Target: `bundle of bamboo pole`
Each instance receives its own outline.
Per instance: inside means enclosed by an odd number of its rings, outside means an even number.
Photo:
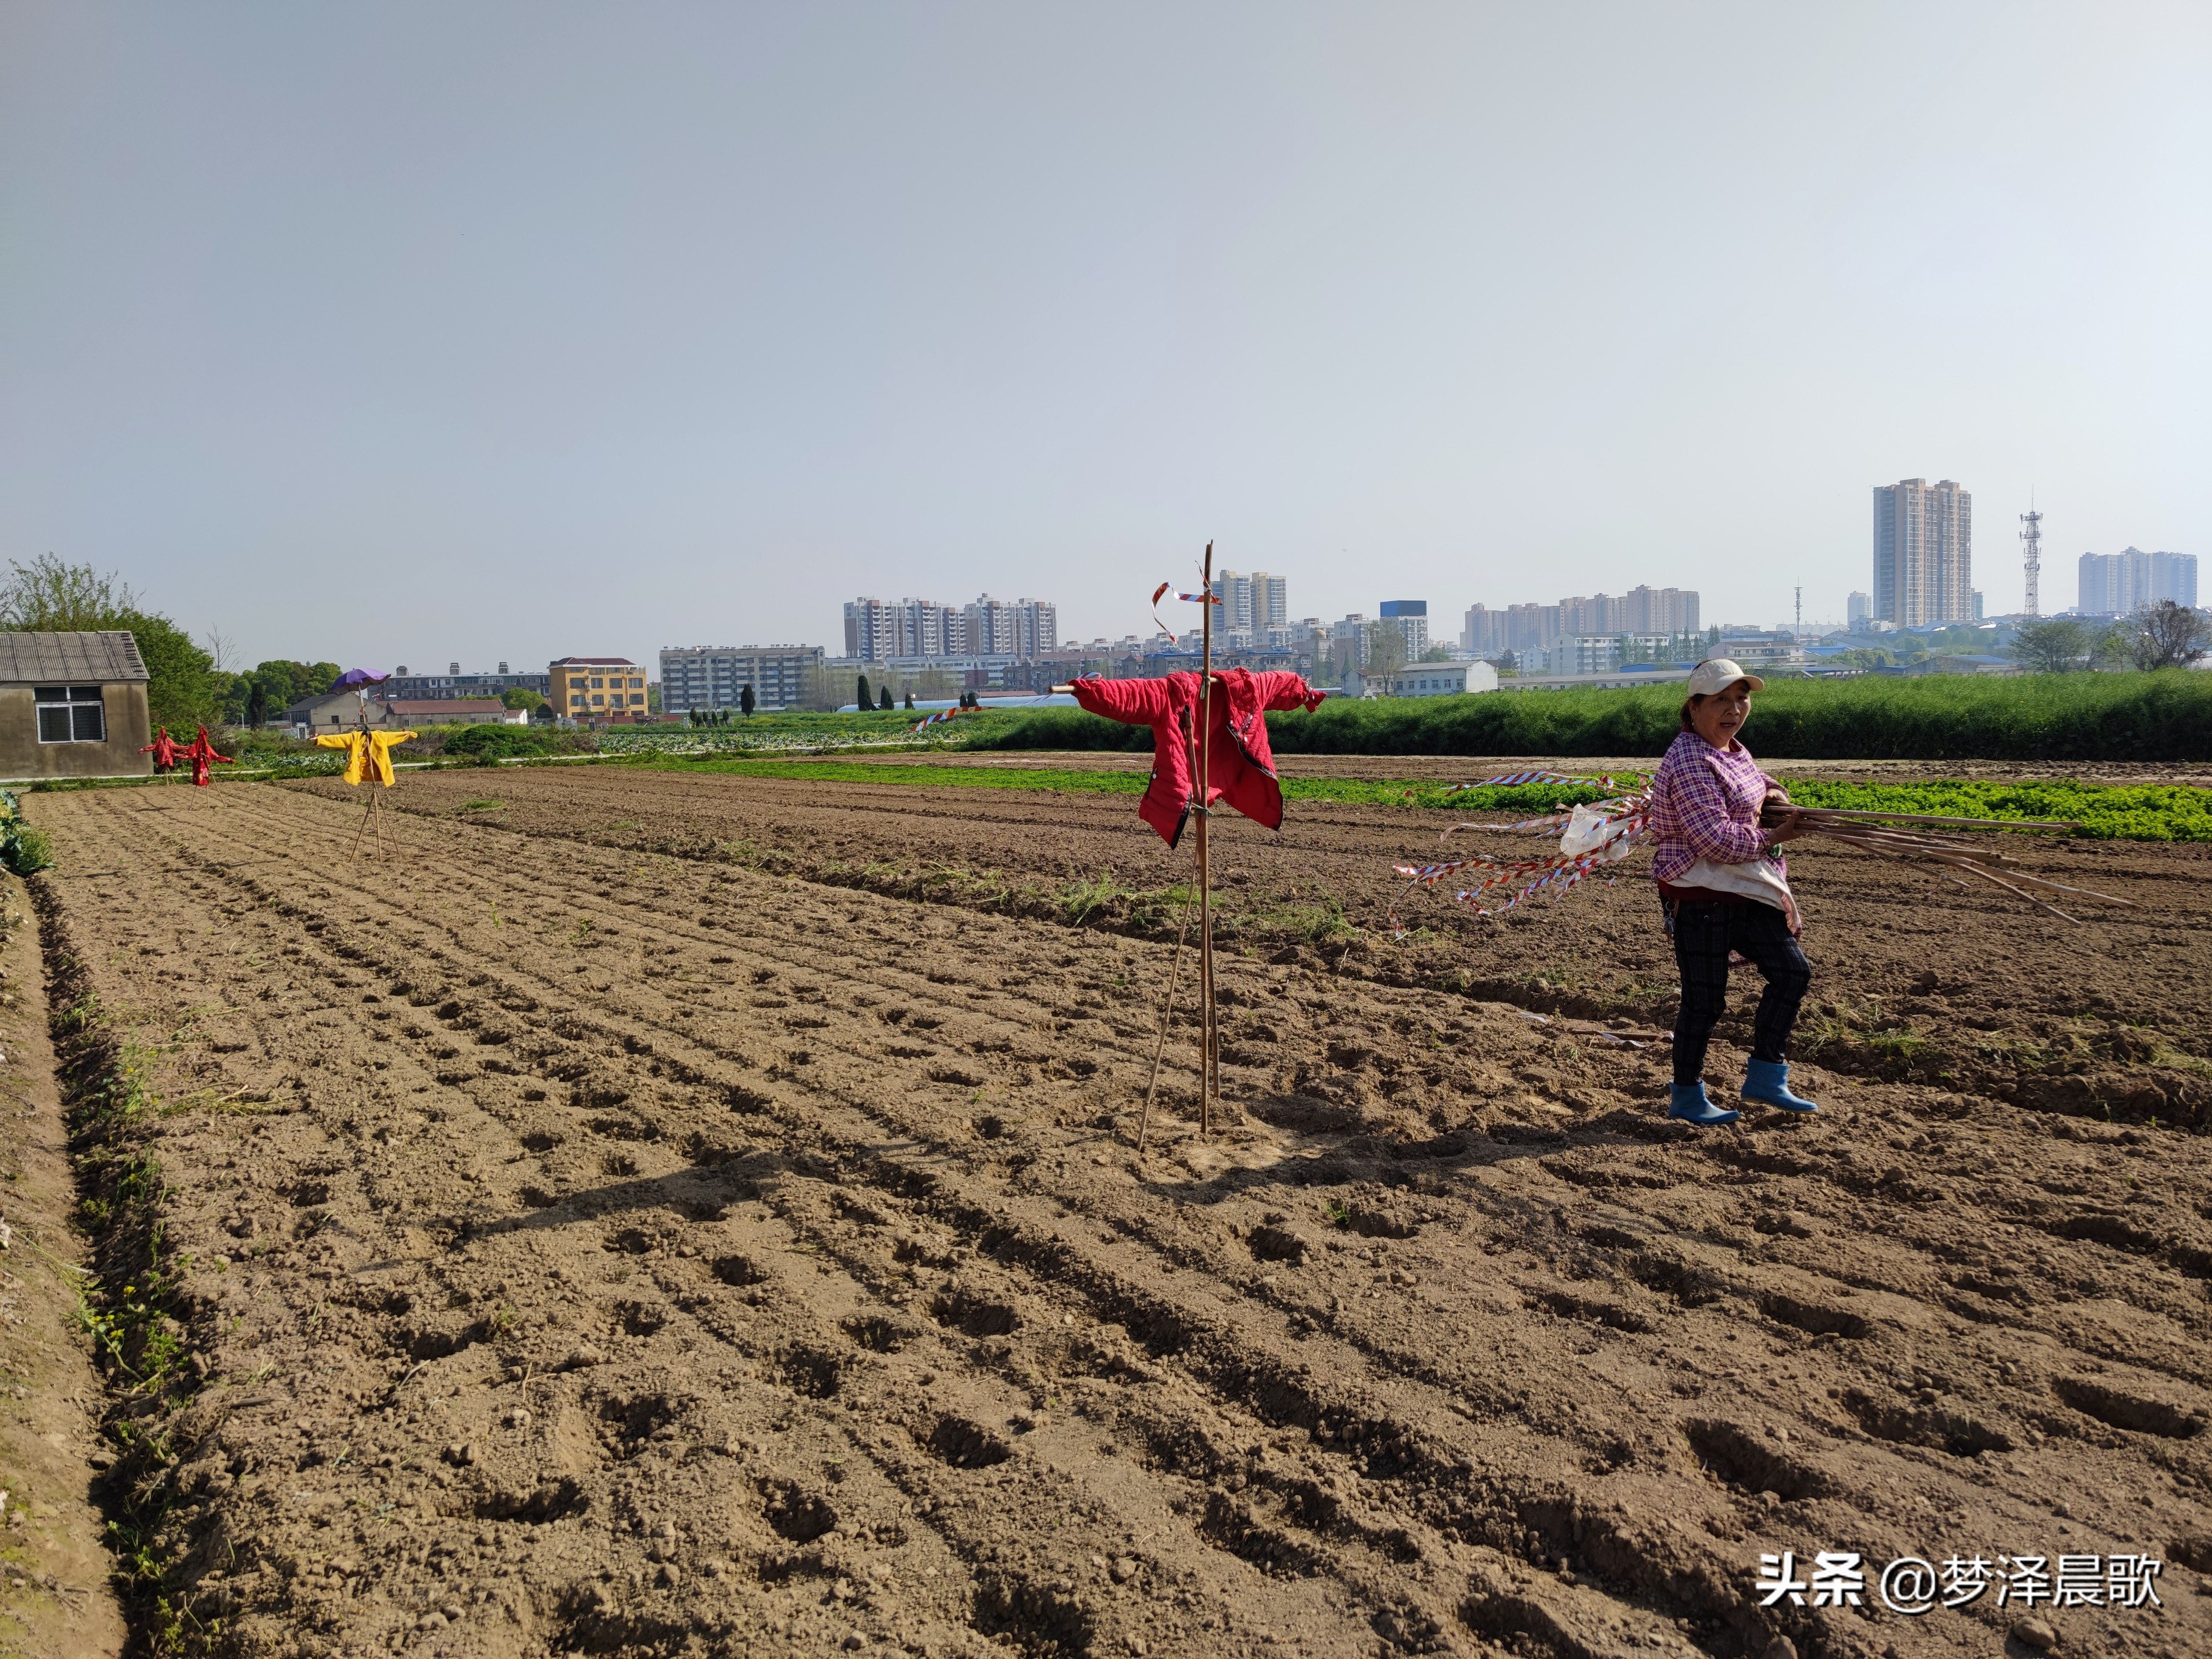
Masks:
[[[2106,893],[2029,874],[2004,853],[1959,841],[1902,830],[1898,825],[1941,826],[1945,828],[2035,831],[2077,830],[2077,823],[2055,821],[1999,820],[1776,805],[1763,814],[1762,821],[1771,828],[1793,817],[1800,832],[1884,857],[1933,864],[1988,881],[2071,923],[2079,921],[2039,894],[2072,894],[2132,908],[2132,902]],[[2004,866],[2007,875],[1998,875],[1992,866]]]
[[[1990,883],[2072,924],[2080,922],[2042,895],[2074,895],[2134,908],[2131,900],[2030,874],[2005,853],[1926,830],[2075,831],[2081,826],[2069,821],[2010,820],[1798,806],[1776,801],[1761,818],[1771,828],[1793,817],[1800,832],[1882,857],[1929,863]],[[1514,860],[1481,854],[1421,866],[1397,865],[1409,887],[1436,887],[1443,878],[1472,871],[1473,884],[1453,896],[1483,915],[1495,915],[1547,890],[1556,899],[1592,874],[1610,882],[1618,861],[1651,839],[1652,790],[1649,786],[1577,811],[1589,815],[1591,822],[1550,859]],[[1547,815],[1507,823],[1461,823],[1443,831],[1443,841],[1463,831],[1555,834],[1568,829],[1577,814],[1563,807]],[[1534,781],[1614,787],[1613,781],[1547,773],[1516,775],[1465,787],[1501,787]],[[1394,903],[1389,918],[1395,936],[1405,936]],[[1502,890],[1510,895],[1500,903],[1491,896]],[[1962,888],[1967,884],[1948,873],[1946,878]]]

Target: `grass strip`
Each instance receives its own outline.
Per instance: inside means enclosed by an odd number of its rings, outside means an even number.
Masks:
[[[2057,781],[1941,781],[1899,785],[1791,779],[1791,797],[1808,806],[2021,820],[2060,819],[2080,823],[2087,837],[2182,842],[2212,841],[2212,791],[2178,786],[2095,785]],[[896,764],[833,761],[765,761],[671,758],[659,764],[672,769],[810,781],[917,787],[966,787],[1055,793],[1140,795],[1148,785],[1146,774],[1127,771]],[[1543,784],[1449,792],[1448,784],[1403,781],[1293,778],[1282,781],[1286,800],[1450,810],[1472,817],[1498,813],[1529,815],[1606,797],[1600,788]],[[1640,780],[1616,776],[1620,787],[1634,787]]]

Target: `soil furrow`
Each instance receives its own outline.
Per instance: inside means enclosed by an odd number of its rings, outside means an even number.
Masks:
[[[296,792],[239,787],[152,811],[96,796],[38,799],[63,856],[56,908],[160,1106],[140,1132],[161,1160],[168,1227],[194,1257],[174,1316],[206,1364],[164,1396],[169,1464],[133,1471],[172,1493],[153,1528],[169,1593],[240,1652],[301,1638],[471,1652],[812,1650],[847,1637],[953,1652],[1006,1640],[1035,1652],[1474,1650],[1757,1652],[1785,1632],[1809,1652],[1987,1651],[1996,1609],[1915,1621],[1754,1605],[1759,1551],[2061,1548],[2172,1550],[2166,1614],[2069,1609],[2080,1638],[2202,1640],[2186,1540],[2203,1529],[2207,1170],[2200,1139],[2024,1112],[1969,1091],[1835,1080],[1823,1119],[1698,1138],[1655,1121],[1653,1055],[1510,1010],[1246,956],[1223,962],[1236,1122],[1201,1140],[1185,1034],[1141,1165],[1131,1148],[1168,945],[418,816],[392,865],[343,859],[355,811]]]
[[[1794,857],[1818,971],[1805,1036],[1807,1052],[1852,1075],[1962,1088],[2042,1109],[2169,1126],[2200,1124],[2212,1097],[2212,1009],[2197,963],[2212,946],[2212,898],[2202,876],[2212,847],[1996,837],[2032,871],[2134,900],[2136,910],[2090,907],[2080,928],[2021,908],[1990,888],[1948,885],[1929,871],[1808,844]],[[492,821],[530,837],[586,834],[596,843],[744,864],[827,884],[1155,938],[1177,921],[1164,890],[1187,878],[1187,865],[1139,828],[1126,798],[641,773],[623,769],[582,774],[521,772],[425,776],[404,797],[410,812]],[[1441,896],[1405,895],[1390,866],[1438,856],[1435,836],[1455,815],[1301,802],[1278,835],[1226,818],[1220,835],[1218,905],[1228,935],[1266,953],[1389,983],[1514,1003],[1537,1011],[1663,1028],[1672,1018],[1673,976],[1649,889],[1638,878],[1483,921]],[[1528,839],[1474,836],[1453,845],[1529,852]],[[486,787],[499,790],[496,811],[464,812]],[[1393,941],[1387,920],[1395,906],[1413,934]],[[1308,765],[1358,772],[1361,763],[1308,758]]]

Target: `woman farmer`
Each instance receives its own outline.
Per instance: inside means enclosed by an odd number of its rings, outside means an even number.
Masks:
[[[1726,658],[1700,663],[1690,676],[1680,715],[1682,732],[1668,749],[1655,780],[1652,823],[1656,839],[1653,871],[1680,975],[1681,992],[1674,1042],[1674,1076],[1668,1117],[1710,1126],[1735,1122],[1741,1114],[1711,1102],[1701,1076],[1711,1036],[1725,1005],[1731,951],[1756,964],[1765,978],[1741,1098],[1796,1113],[1818,1108],[1788,1088],[1785,1045],[1812,975],[1798,941],[1799,918],[1776,847],[1801,835],[1796,813],[1779,811],[1775,827],[1762,827],[1762,815],[1790,805],[1785,790],[1759,768],[1737,738],[1763,681]]]

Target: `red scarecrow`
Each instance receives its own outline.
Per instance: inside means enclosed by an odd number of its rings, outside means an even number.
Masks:
[[[207,787],[211,781],[210,763],[234,763],[234,758],[216,753],[204,728],[202,725],[194,743],[176,751],[177,759],[191,761],[193,771],[193,782],[196,787]]]
[[[154,755],[154,767],[157,773],[166,773],[173,769],[186,750],[168,734],[164,726],[158,729],[155,741],[137,751]]]

